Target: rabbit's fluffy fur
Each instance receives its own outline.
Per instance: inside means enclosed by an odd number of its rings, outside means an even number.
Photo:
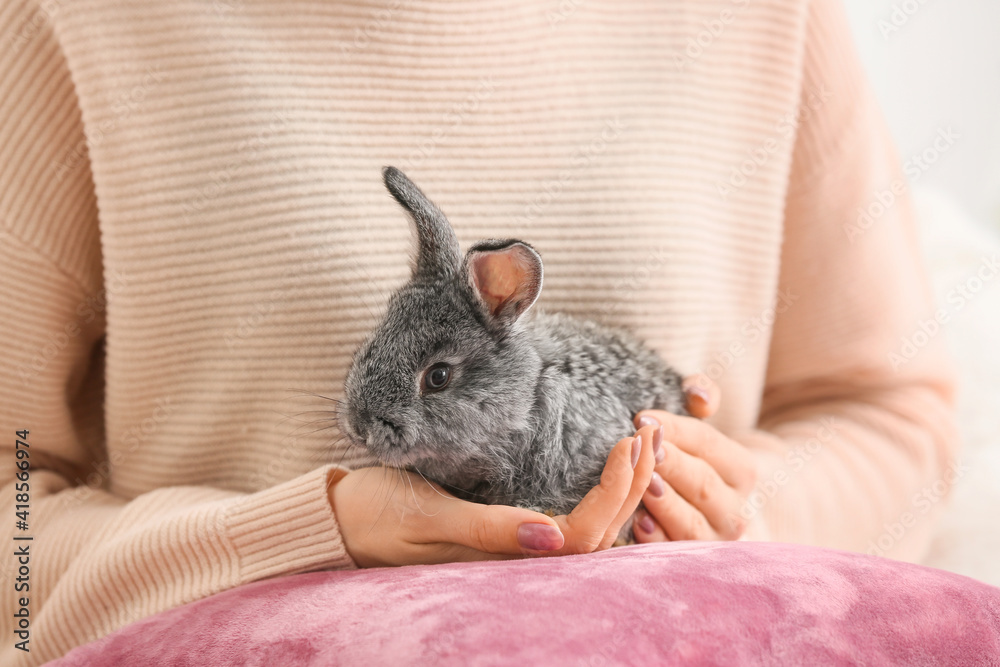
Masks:
[[[417,238],[416,262],[411,280],[391,296],[385,317],[354,356],[339,417],[342,431],[386,465],[415,469],[457,496],[483,503],[498,503],[568,513],[599,480],[609,452],[617,441],[634,433],[632,418],[639,410],[657,408],[685,415],[680,376],[647,347],[626,332],[563,315],[529,312],[542,287],[542,260],[532,247],[518,240],[484,241],[471,248],[463,259],[456,236],[445,216],[402,172],[390,166],[383,171],[386,188],[411,215]],[[450,366],[450,378],[443,390],[431,391],[422,383],[425,371],[438,363]]]

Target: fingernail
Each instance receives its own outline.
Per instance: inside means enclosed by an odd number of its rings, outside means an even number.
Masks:
[[[658,473],[654,471],[651,476],[650,482],[647,490],[655,497],[661,497],[664,492],[664,482],[662,478]]]
[[[522,548],[535,551],[549,551],[561,548],[564,543],[564,538],[561,532],[555,527],[547,524],[537,523],[524,523],[519,526],[517,533],[518,542]]]
[[[685,388],[685,392],[690,396],[693,396],[701,399],[705,404],[707,406],[709,402],[710,398],[708,391],[697,385],[692,385]]]
[[[654,456],[658,462],[660,459],[660,452],[663,436],[664,431],[662,426],[661,426],[655,430],[653,436],[653,442],[652,444]]]
[[[644,416],[639,419],[639,428],[650,426],[654,427],[659,425],[659,422],[655,418],[648,416]]]
[[[638,523],[640,528],[644,533],[651,534],[655,531],[655,525],[653,521],[650,516],[644,515]]]
[[[641,436],[636,436],[633,441],[632,445],[631,454],[631,464],[633,469],[636,467],[639,460],[642,446]]]
[[[661,446],[661,447],[655,456],[655,461],[657,464],[661,463],[665,460],[666,456],[666,449]]]

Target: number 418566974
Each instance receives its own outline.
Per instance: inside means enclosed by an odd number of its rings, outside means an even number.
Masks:
[[[16,431],[16,454],[18,471],[15,476],[18,482],[16,486],[16,514],[19,529],[26,530],[29,513],[29,474],[30,468],[29,455],[28,430]]]

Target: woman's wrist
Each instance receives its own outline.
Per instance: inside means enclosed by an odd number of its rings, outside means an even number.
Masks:
[[[336,506],[334,498],[335,494],[334,493],[336,486],[350,471],[342,468],[334,467],[328,472],[326,485],[328,500],[336,518]]]

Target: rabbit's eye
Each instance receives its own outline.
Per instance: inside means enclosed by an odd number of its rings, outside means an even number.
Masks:
[[[450,380],[451,373],[451,369],[449,365],[444,363],[439,363],[430,367],[424,374],[422,383],[425,391],[432,392],[439,391],[446,387]]]

